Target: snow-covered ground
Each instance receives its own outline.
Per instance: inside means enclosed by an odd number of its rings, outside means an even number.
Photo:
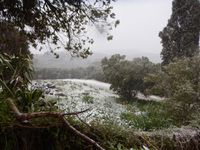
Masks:
[[[57,99],[57,104],[61,109],[66,111],[67,112],[77,111],[84,110],[88,108],[91,110],[87,112],[80,115],[81,118],[88,122],[92,121],[94,118],[105,119],[107,118],[112,119],[118,122],[119,121],[120,123],[120,116],[122,112],[126,111],[126,106],[121,104],[116,103],[115,99],[119,96],[109,89],[110,88],[110,84],[105,83],[93,80],[68,79],[59,79],[55,80],[38,80],[33,82],[33,84],[37,87],[41,88],[46,89],[46,93],[48,93],[48,98],[52,98]]]
[[[118,123],[122,123],[120,117],[121,113],[126,112],[128,111],[126,105],[123,105],[116,102],[116,98],[118,98],[118,95],[113,92],[110,88],[110,84],[92,80],[70,79],[59,79],[55,80],[38,80],[33,82],[33,85],[38,88],[44,89],[47,96],[49,98],[57,99],[57,105],[63,110],[67,112],[77,111],[84,110],[88,108],[91,110],[87,112],[80,115],[81,118],[88,122],[98,118],[99,119],[111,119],[116,122]],[[148,100],[151,98],[155,100],[161,100],[157,97],[152,97],[146,97],[140,93],[139,95],[138,93],[138,98]],[[137,109],[135,112],[138,113]]]
[[[103,89],[110,90],[110,86],[112,86],[108,83],[106,83],[94,80],[90,80],[76,79],[65,79],[62,81],[71,81],[77,83],[83,83],[91,86],[95,88],[99,88]]]

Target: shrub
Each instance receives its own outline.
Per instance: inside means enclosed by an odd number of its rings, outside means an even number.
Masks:
[[[192,58],[187,58],[171,63],[167,66],[163,67],[163,70],[157,74],[151,74],[145,79],[147,83],[148,82],[153,83],[154,85],[149,91],[154,93],[155,95],[155,91],[159,94],[164,96],[170,99],[171,101],[171,107],[175,117],[176,115],[178,120],[187,121],[188,119],[192,119],[191,116],[192,113],[200,103],[200,56],[197,56]]]
[[[134,104],[131,105],[137,105],[139,109],[139,113],[125,112],[121,114],[121,119],[123,119],[130,127],[141,130],[145,131],[149,131],[157,129],[167,128],[171,126],[176,124],[177,123],[173,120],[172,119],[172,115],[169,113],[167,108],[166,107],[165,103],[148,102],[144,103],[138,102]]]

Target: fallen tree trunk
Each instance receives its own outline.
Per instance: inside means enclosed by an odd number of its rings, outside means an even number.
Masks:
[[[84,110],[82,111],[66,113],[58,112],[41,112],[25,113],[21,113],[15,104],[13,99],[9,98],[7,98],[8,103],[17,120],[21,122],[21,123],[26,122],[31,119],[35,118],[48,117],[56,118],[63,122],[64,125],[68,128],[74,133],[78,136],[80,137],[94,146],[99,150],[105,150],[105,149],[101,147],[98,143],[86,135],[82,133],[75,128],[66,120],[65,116],[68,115],[77,115],[81,113],[83,113],[89,110],[89,109]]]

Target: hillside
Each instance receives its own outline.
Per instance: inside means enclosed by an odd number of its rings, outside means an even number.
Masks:
[[[117,100],[120,97],[110,89],[110,84],[93,80],[71,79],[57,79],[55,80],[35,80],[33,83],[33,87],[41,89],[45,91],[46,95],[49,99],[53,99],[57,101],[57,105],[63,110],[70,111],[76,111],[83,110],[88,108],[91,110],[86,113],[82,114],[82,118],[87,122],[97,119],[104,119],[106,118],[120,124],[125,123],[121,117],[122,114],[126,113],[131,112],[128,107],[131,107],[117,102]],[[140,93],[136,97],[141,100],[152,101],[150,100],[157,101],[161,101],[164,99],[154,96],[150,96],[146,97]],[[134,115],[141,115],[146,112],[142,112],[135,106],[134,111]]]
[[[87,59],[84,59],[75,57],[71,57],[68,53],[62,52],[58,52],[59,56],[58,60],[52,53],[48,52],[47,52],[43,54],[34,54],[33,63],[36,69],[37,68],[52,68],[69,69],[80,68],[85,68],[89,66],[91,66],[98,63],[105,57],[109,57],[113,54],[106,53],[102,53],[94,52],[90,57],[89,55]],[[114,53],[118,53],[122,55],[126,55],[127,57],[127,59],[132,60],[133,58],[145,56],[149,58],[152,62],[158,63],[160,62],[160,58],[158,54],[152,53],[146,53],[134,51],[129,50],[129,51],[123,50],[125,51],[117,51]]]
[[[59,52],[59,58],[57,59],[52,53],[48,52],[47,52],[43,54],[35,54],[33,59],[33,63],[36,69],[37,68],[53,68],[68,69],[77,68],[81,67],[84,68],[92,65],[100,61],[101,61],[102,58],[106,56],[105,54],[97,53],[94,54],[90,56],[89,55],[87,59],[78,58],[74,57],[71,57],[70,55],[63,52]]]

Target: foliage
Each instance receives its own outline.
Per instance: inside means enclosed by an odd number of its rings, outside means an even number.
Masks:
[[[0,132],[0,149],[6,149],[11,150],[13,149],[20,150],[23,146],[31,150],[38,149],[45,150],[45,149],[52,150],[74,149],[73,150],[87,149],[96,150],[93,146],[85,142],[75,135],[69,130],[63,126],[55,126],[57,125],[46,128],[25,128],[20,127],[14,128],[5,128],[5,130]],[[105,149],[110,150],[130,150],[130,148],[141,150],[144,144],[145,146],[146,144],[141,138],[140,140],[138,135],[135,135],[133,131],[127,131],[113,124],[94,124],[89,129],[85,126],[79,126],[79,122],[74,125],[78,127],[86,134],[91,136],[97,140],[104,145]]]
[[[139,108],[139,112],[125,112],[121,114],[121,119],[122,119],[132,128],[144,131],[150,131],[159,129],[168,128],[171,126],[176,125],[176,121],[174,120],[172,120],[172,115],[168,110],[167,106],[165,103],[142,101],[137,101],[139,102],[135,102],[131,105],[135,105]]]
[[[199,0],[174,0],[173,3],[172,9],[172,13],[171,17],[168,22],[167,26],[159,33],[163,47],[161,54],[163,62],[161,63],[164,65],[168,64],[176,58],[189,57],[191,57],[198,53],[199,49],[199,45],[200,25],[200,4]]]
[[[156,83],[154,87],[153,88],[161,89],[166,97],[172,97],[180,101],[183,101],[184,99],[181,98],[181,96],[185,97],[186,101],[190,99],[190,102],[198,102],[199,97],[199,77],[200,69],[199,65],[200,61],[200,57],[199,56],[195,56],[195,57],[188,59],[190,58],[181,59],[169,64],[169,65],[164,67],[163,70],[156,74],[152,74],[150,75],[146,78],[146,82],[152,82]]]
[[[135,97],[138,91],[139,91],[143,92],[146,87],[150,85],[148,85],[143,82],[144,77],[149,73],[156,71],[159,67],[160,66],[156,65],[149,61],[149,59],[145,57],[140,58],[136,58],[131,61],[127,60],[125,60],[125,56],[122,56],[118,54],[112,56],[108,59],[109,58],[104,58],[102,61],[102,66],[105,77],[108,82],[111,83],[111,88],[115,91],[121,96],[128,99],[131,99]]]
[[[15,97],[16,92],[20,89],[27,89],[28,87],[28,82],[29,84],[32,77],[32,72],[33,70],[30,58],[27,56],[22,56],[24,55],[17,56],[4,54],[0,54],[0,80],[1,84],[4,94],[10,95],[11,97]]]
[[[21,95],[24,94],[28,94],[24,92],[27,91],[28,93],[28,84],[30,81],[31,77],[31,73],[33,69],[30,62],[31,62],[28,56],[25,56],[20,54],[17,56],[4,54],[0,54],[0,83],[2,90],[1,88],[0,95],[0,117],[2,122],[7,123],[11,122],[14,120],[7,103],[6,98],[11,97],[17,99],[18,105],[19,103],[22,109],[29,107],[22,104],[26,102],[21,100]]]
[[[17,94],[17,101],[19,108],[22,112],[32,112],[49,111],[57,111],[58,109],[58,107],[54,105],[56,104],[55,100],[50,100],[46,101],[44,96],[43,91],[36,89],[27,90],[29,89],[25,90],[19,90]]]
[[[189,135],[185,135],[184,137],[179,136],[181,135],[180,130],[178,132],[171,129],[167,130],[154,131],[150,133],[145,132],[141,133],[138,133],[131,129],[125,129],[118,126],[116,124],[108,123],[99,124],[98,122],[94,122],[90,128],[86,126],[79,126],[79,123],[74,124],[74,126],[78,126],[84,133],[93,137],[100,143],[103,145],[106,150],[120,150],[120,148],[123,150],[132,150],[130,149],[139,150],[145,150],[148,148],[153,150],[157,149],[162,150],[178,150],[182,149],[187,150],[196,150],[198,147],[200,142],[199,137],[199,132],[193,137],[185,137]],[[95,148],[90,145],[86,142],[82,141],[79,137],[76,136],[66,128],[62,126],[58,126],[50,126],[47,128],[38,127],[36,128],[26,127],[28,128],[17,126],[19,127],[8,127],[3,129],[5,130],[0,130],[0,149],[5,150],[20,150],[25,147],[26,149],[33,150],[37,149],[44,150],[56,150],[71,149],[75,150],[88,149],[95,150]]]
[[[0,96],[0,128],[2,124],[3,125],[7,126],[10,125],[13,121],[14,120],[12,114],[9,109],[9,105],[8,107],[6,100],[5,102],[5,99],[1,93]]]
[[[87,93],[83,96],[82,101],[89,104],[92,103],[94,103],[93,99],[95,99],[93,97],[88,94],[90,93]]]
[[[2,98],[0,100],[4,100],[5,101],[6,98],[11,97],[15,99],[18,106],[20,110],[24,112],[45,111],[49,111],[56,110],[55,103],[51,102],[52,101],[46,102],[45,100],[42,91],[35,89],[29,89],[29,84],[32,78],[32,72],[33,70],[30,58],[27,56],[21,55],[17,56],[11,55],[13,56],[10,56],[6,54],[0,54],[0,84],[2,88],[1,94]],[[3,102],[2,102],[3,105],[5,103]]]
[[[184,120],[192,119],[190,115],[199,105],[200,101],[200,65],[199,67],[200,60],[200,56],[196,56],[196,57],[182,59],[175,62],[171,63],[167,66],[165,66],[161,72],[157,74],[153,74],[146,78],[146,81],[149,82],[154,83],[154,86],[149,90],[151,91],[159,93],[168,98],[171,99],[171,105],[174,111],[174,115],[178,118]]]
[[[86,57],[90,52],[87,47],[87,43],[91,44],[95,41],[89,37],[86,37],[85,34],[89,25],[93,24],[98,27],[106,25],[110,28],[119,24],[119,20],[114,23],[110,22],[115,18],[115,14],[112,11],[111,2],[115,0],[97,0],[93,1],[75,0],[53,0],[55,1],[47,0],[35,0],[31,1],[25,0],[5,0],[0,2],[0,22],[12,24],[21,30],[25,36],[26,35],[30,43],[36,48],[38,42],[49,45],[50,47],[50,51],[52,52],[60,46],[71,52],[72,55],[78,55],[76,56]]]
[[[126,129],[119,126],[114,122],[107,120],[106,119],[103,123],[99,124],[98,120],[97,122],[95,121],[90,124],[92,124],[91,126],[95,133],[97,137],[104,146],[105,144],[105,148],[109,150],[120,150],[120,148],[123,150],[135,149],[138,150],[142,149],[143,145],[145,145],[148,147],[152,147],[145,142],[147,141],[144,141],[136,134],[134,130],[130,129]]]
[[[97,64],[98,65],[93,65],[86,68],[78,68],[68,69],[50,68],[35,68],[35,71],[33,77],[35,79],[64,79],[68,78],[68,79],[72,78],[79,79],[94,79],[100,81],[105,81],[105,79],[101,66]]]

